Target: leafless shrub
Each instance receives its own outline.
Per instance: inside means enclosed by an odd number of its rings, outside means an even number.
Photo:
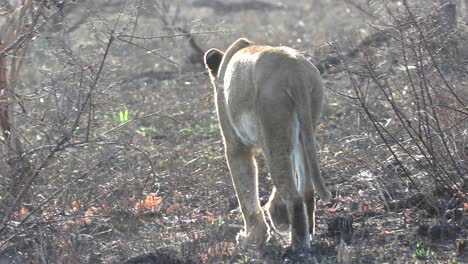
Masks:
[[[190,52],[168,55],[165,49],[179,43],[174,40],[190,37],[217,33],[200,28],[193,30],[186,24],[181,34],[177,30],[177,19],[180,15],[179,3],[172,5],[166,1],[157,1],[156,6],[165,17],[142,16],[151,3],[143,1],[35,1],[23,0],[17,10],[11,12],[0,47],[0,124],[3,134],[0,149],[0,261],[4,262],[6,256],[14,256],[12,262],[36,261],[40,263],[96,263],[109,256],[103,256],[121,246],[119,242],[104,244],[98,242],[99,238],[108,238],[114,233],[134,231],[142,214],[161,214],[161,193],[173,194],[173,184],[179,179],[171,179],[158,166],[165,166],[158,159],[158,146],[155,141],[162,142],[165,137],[156,134],[155,119],[173,126],[178,122],[171,116],[185,106],[184,101],[161,107],[152,101],[161,96],[145,83],[149,80],[173,87],[176,79],[181,76],[194,74],[184,62]],[[152,75],[143,79],[136,78],[148,72],[147,67],[154,74],[171,73],[171,80],[156,78]],[[142,31],[139,24],[151,24],[154,29]]]
[[[80,257],[91,258],[92,250],[87,250],[95,244],[93,237],[106,234],[110,226],[104,223],[110,209],[127,206],[121,197],[138,196],[148,191],[154,191],[157,176],[154,162],[150,157],[151,145],[144,133],[129,137],[128,134],[137,132],[139,120],[165,114],[164,108],[150,112],[144,107],[146,102],[137,96],[128,99],[140,103],[132,104],[121,97],[123,80],[119,75],[123,69],[113,62],[119,58],[119,51],[125,43],[118,40],[119,35],[132,35],[138,11],[136,5],[120,3],[121,13],[108,21],[92,10],[88,3],[69,1],[63,1],[59,8],[52,2],[23,0],[18,8],[11,13],[0,49],[0,79],[2,96],[0,121],[3,133],[0,207],[0,250],[2,254],[17,249],[24,254],[24,259],[34,259],[45,264],[53,260],[62,263],[77,263]],[[87,45],[81,45],[65,40],[61,30],[46,26],[65,6],[74,5],[74,12],[85,13],[90,19],[80,30],[88,30]],[[24,60],[38,68],[27,67],[27,73],[40,78],[30,80],[20,78]],[[27,55],[33,40],[36,53],[42,53],[43,61],[32,61]],[[114,197],[120,190],[121,194],[118,198]]]
[[[368,122],[373,128],[375,135],[383,142],[372,148],[371,152],[385,159],[387,164],[394,168],[398,167],[400,172],[396,174],[409,186],[429,195],[436,185],[438,191],[450,196],[459,192],[466,192],[467,185],[468,157],[467,147],[468,117],[467,105],[468,101],[467,87],[466,54],[461,49],[467,45],[466,37],[467,27],[464,23],[455,23],[453,19],[455,12],[448,12],[443,5],[404,1],[389,3],[385,1],[374,1],[374,6],[379,8],[382,17],[380,21],[385,27],[374,26],[378,34],[385,34],[388,45],[370,45],[359,50],[359,60],[347,60],[343,57],[345,69],[350,79],[356,100],[368,118]]]

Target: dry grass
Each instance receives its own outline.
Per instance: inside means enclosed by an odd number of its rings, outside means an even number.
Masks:
[[[0,150],[0,263],[123,263],[183,263],[191,262],[218,263],[384,263],[401,263],[423,261],[434,263],[462,263],[466,253],[466,187],[458,189],[459,196],[437,195],[436,181],[431,177],[400,149],[397,154],[405,157],[399,164],[387,149],[386,142],[395,150],[401,141],[413,156],[419,156],[398,125],[386,127],[397,140],[379,136],[365,112],[367,108],[380,124],[395,117],[391,105],[382,99],[382,91],[364,66],[367,59],[377,66],[374,70],[391,79],[394,88],[408,85],[406,71],[387,72],[381,69],[387,66],[396,68],[413,65],[400,60],[395,64],[390,55],[401,58],[399,42],[386,41],[383,45],[359,46],[376,29],[361,21],[362,17],[371,22],[387,23],[377,0],[367,7],[367,1],[291,1],[284,8],[262,11],[220,12],[208,7],[193,7],[186,1],[134,1],[102,5],[87,1],[70,2],[63,9],[64,19],[55,7],[45,11],[51,18],[39,28],[15,85],[16,97],[20,104],[15,105],[16,130],[31,169],[26,172],[26,179],[34,179],[30,185],[18,184],[25,194],[21,202],[10,203],[19,194],[11,188],[18,175],[8,162],[12,156],[5,141]],[[285,247],[284,235],[275,232],[268,248],[262,251],[235,248],[235,236],[243,224],[225,161],[207,77],[202,66],[192,59],[196,53],[178,28],[200,33],[192,36],[203,49],[213,47],[224,48],[240,35],[259,43],[282,44],[298,48],[320,61],[330,56],[342,57],[345,64],[334,65],[323,75],[329,90],[328,102],[319,131],[320,153],[323,175],[336,196],[332,203],[317,205],[317,232],[310,252],[293,252]],[[409,166],[410,177],[426,188],[440,212],[435,212],[418,195],[418,191],[406,179],[404,166]],[[466,147],[466,119],[450,134],[459,151]],[[455,112],[443,112],[445,125],[462,120],[466,107],[466,94],[459,93],[465,104]],[[260,194],[262,202],[266,201],[271,190],[268,174],[263,166],[260,173]],[[459,87],[466,87],[466,73],[449,69],[442,74]],[[447,177],[456,176],[455,167],[466,172],[466,154],[460,151],[456,153],[458,168],[447,162]],[[416,111],[410,102],[400,97],[403,111]],[[367,90],[365,107],[359,103],[359,89]],[[355,3],[378,16],[371,18],[350,3]],[[466,37],[466,26],[461,22],[454,32]],[[57,21],[64,24],[60,28],[49,24]],[[352,56],[353,47],[359,47],[359,52]],[[440,81],[440,74],[430,79]],[[450,58],[442,53],[438,58]],[[443,192],[454,191],[444,187]]]

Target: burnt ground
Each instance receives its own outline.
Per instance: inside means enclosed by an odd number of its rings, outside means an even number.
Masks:
[[[120,249],[126,248],[133,240],[148,241],[153,241],[162,250],[175,250],[182,259],[195,261],[239,263],[314,263],[336,263],[338,257],[349,263],[398,263],[417,262],[426,263],[465,262],[468,250],[462,246],[467,235],[467,219],[462,216],[457,219],[459,224],[454,225],[454,219],[449,212],[462,210],[463,198],[453,198],[451,208],[434,208],[426,203],[423,195],[403,185],[399,179],[401,172],[393,165],[371,164],[345,153],[351,149],[354,155],[365,153],[370,146],[346,134],[350,131],[341,129],[352,127],[355,123],[349,115],[339,112],[352,110],[334,110],[337,116],[331,119],[323,118],[319,131],[320,153],[323,175],[335,198],[330,203],[317,205],[317,233],[314,238],[310,252],[297,253],[288,251],[286,235],[274,232],[271,247],[259,255],[255,250],[231,249],[235,242],[236,234],[242,226],[241,217],[223,154],[221,139],[216,127],[216,120],[212,102],[206,100],[208,82],[203,78],[199,78],[200,85],[194,90],[186,91],[194,87],[175,86],[163,94],[174,93],[173,89],[180,90],[178,101],[181,94],[187,95],[188,106],[181,109],[177,118],[180,122],[145,139],[159,146],[158,157],[160,169],[165,168],[170,171],[169,175],[163,176],[166,183],[160,185],[160,195],[165,200],[156,213],[143,213],[138,219],[138,236],[129,236],[130,240],[121,239]],[[260,196],[263,205],[267,200],[271,189],[271,183],[260,156]],[[343,81],[338,78],[327,76],[327,83],[337,85]],[[172,101],[165,96],[163,101],[170,107]],[[163,142],[157,143],[162,136]]]
[[[428,184],[426,189],[416,189],[405,178],[401,168],[387,152],[381,152],[383,143],[376,135],[359,105],[349,97],[350,82],[341,66],[331,67],[323,73],[328,95],[318,131],[319,156],[325,182],[333,192],[333,200],[325,204],[317,202],[317,226],[311,249],[304,252],[295,252],[288,247],[287,234],[272,231],[272,239],[264,249],[249,248],[243,249],[236,247],[236,235],[242,227],[242,219],[225,160],[208,78],[198,60],[191,60],[194,50],[188,39],[142,42],[149,47],[155,47],[169,58],[185,66],[181,69],[141,49],[132,50],[122,44],[112,51],[111,70],[106,74],[107,81],[119,80],[104,92],[110,94],[102,104],[104,109],[110,108],[110,123],[120,125],[111,115],[126,106],[130,115],[156,113],[150,117],[138,119],[115,131],[114,148],[110,144],[94,145],[83,151],[89,176],[71,185],[59,175],[72,175],[80,173],[75,161],[52,164],[34,192],[41,199],[57,188],[68,187],[67,192],[45,206],[12,238],[1,240],[0,263],[314,263],[468,263],[468,226],[466,194],[451,195],[444,189]],[[257,43],[280,44],[294,47],[321,61],[331,56],[330,42],[359,43],[362,37],[355,32],[368,32],[361,22],[363,14],[355,6],[336,1],[314,1],[314,7],[306,0],[279,7],[239,7],[223,12],[208,5],[190,6],[187,1],[174,1],[184,10],[180,16],[174,7],[166,13],[170,21],[176,14],[183,25],[197,31],[227,29],[229,33],[203,34],[195,38],[202,48],[226,48],[236,37],[245,36]],[[140,19],[142,35],[155,35],[154,27],[167,28],[164,21],[153,16],[149,6]],[[259,155],[259,192],[262,205],[267,201],[271,190],[271,181]],[[81,43],[83,56],[95,56],[94,49]],[[40,78],[28,69],[24,75]],[[20,210],[12,219],[21,220],[22,214]],[[32,203],[24,206],[30,210],[37,204]],[[83,32],[77,32],[77,37],[85,39]],[[59,167],[68,169],[65,174]],[[382,108],[382,117],[387,109]],[[72,151],[68,154],[80,156]]]

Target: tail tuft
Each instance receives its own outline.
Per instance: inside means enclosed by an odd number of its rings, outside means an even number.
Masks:
[[[330,201],[332,199],[332,195],[330,191],[328,190],[324,190],[319,193],[319,196],[322,201],[323,202],[325,203]]]

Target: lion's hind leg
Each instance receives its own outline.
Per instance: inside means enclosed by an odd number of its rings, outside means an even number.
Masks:
[[[235,144],[226,143],[226,155],[233,182],[244,219],[244,229],[238,236],[239,243],[243,246],[252,243],[257,245],[261,245],[269,239],[269,229],[264,217],[264,216],[258,197],[258,191],[257,168],[253,152],[250,147],[242,146]]]
[[[286,205],[277,191],[275,187],[273,187],[272,193],[270,196],[269,200],[265,206],[271,220],[275,229],[282,231],[286,231],[289,227],[289,220],[288,213]]]
[[[294,142],[293,137],[293,130],[297,124],[294,120],[292,109],[286,105],[280,105],[270,101],[266,103],[259,114],[261,125],[259,126],[261,130],[260,142],[271,176],[275,188],[286,205],[289,222],[291,226],[291,242],[295,248],[306,248],[310,247],[310,243],[309,228],[306,208],[301,194],[297,188],[293,168],[292,154]],[[277,115],[272,116],[266,112],[270,109],[276,109]]]

